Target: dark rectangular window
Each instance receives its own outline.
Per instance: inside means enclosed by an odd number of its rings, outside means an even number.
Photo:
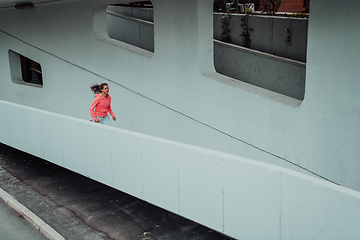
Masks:
[[[21,55],[20,56],[21,65],[22,77],[23,81],[24,81],[28,83],[41,84],[42,86],[43,82],[42,77],[42,72],[40,64],[25,57]]]
[[[42,69],[41,65],[37,62],[24,56],[17,53],[11,50],[10,49],[8,53],[9,55],[9,59],[11,76],[11,80],[13,83],[26,85],[36,87],[43,87],[43,82]]]

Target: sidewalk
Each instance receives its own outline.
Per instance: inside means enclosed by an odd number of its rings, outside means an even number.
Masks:
[[[0,238],[5,240],[17,240],[21,239],[32,240],[45,240],[47,239],[44,234],[43,234],[26,220],[26,219],[20,216],[19,214],[3,201],[0,198]]]
[[[0,197],[3,201],[0,200],[0,233],[1,238],[9,240],[10,239],[26,239],[30,240],[45,239],[45,237],[52,240],[66,240],[47,224],[2,189],[0,187]],[[4,172],[4,170],[0,168],[0,172]]]

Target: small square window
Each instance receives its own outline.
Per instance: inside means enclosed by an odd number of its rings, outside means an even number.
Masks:
[[[10,68],[12,81],[13,83],[29,85],[38,87],[42,87],[43,83],[42,73],[42,69],[40,64],[30,59],[11,50],[9,50],[9,54]]]

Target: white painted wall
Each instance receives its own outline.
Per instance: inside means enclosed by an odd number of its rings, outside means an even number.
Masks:
[[[272,240],[289,239],[295,240],[312,239],[357,239],[360,234],[360,220],[359,216],[360,196],[359,192],[283,168],[236,156],[129,131],[97,124],[88,121],[7,102],[0,100],[0,111],[5,114],[0,125],[0,141],[6,144],[40,157],[137,197],[235,238],[251,240],[264,239]]]
[[[88,109],[94,97],[89,86],[94,83],[109,82],[112,107],[119,121],[111,123],[114,127],[142,133],[236,155],[304,172],[296,166],[288,163],[285,159],[342,185],[360,191],[359,132],[359,64],[360,57],[358,45],[359,33],[357,25],[360,19],[356,11],[360,3],[354,0],[348,1],[346,9],[339,9],[336,1],[313,0],[310,12],[305,99],[301,101],[268,91],[215,73],[213,61],[213,50],[212,1],[208,0],[154,0],[154,54],[110,39],[106,35],[106,2],[84,1],[37,5],[31,10],[0,10],[0,67],[2,92],[0,99],[84,120],[90,119]],[[9,49],[40,63],[43,69],[44,85],[42,89],[12,83],[8,58]],[[69,146],[65,146],[63,154],[73,155],[69,138]],[[72,168],[84,171],[79,165]],[[25,143],[18,139],[18,147]]]

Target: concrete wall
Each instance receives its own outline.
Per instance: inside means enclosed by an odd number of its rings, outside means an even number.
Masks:
[[[109,82],[113,110],[118,120],[112,123],[113,127],[141,133],[235,155],[283,167],[314,176],[323,177],[355,190],[360,191],[360,150],[358,146],[360,141],[359,82],[360,69],[358,65],[360,58],[358,47],[359,32],[356,25],[360,20],[356,11],[360,6],[360,2],[353,0],[347,2],[348,8],[339,10],[337,2],[320,0],[312,2],[309,26],[305,96],[302,101],[254,86],[217,73],[214,68],[213,55],[213,24],[212,1],[208,0],[154,0],[154,53],[109,38],[107,34],[106,8],[109,2],[84,1],[37,5],[32,9],[22,10],[0,9],[0,82],[2,89],[1,100],[85,120],[90,120],[89,107],[94,98],[89,88],[92,83]],[[39,88],[13,83],[11,79],[8,53],[9,49],[41,64],[43,72],[44,86]]]
[[[305,84],[306,64],[301,62],[295,61],[289,59],[283,58],[231,44],[228,44],[220,41],[214,40],[214,64],[217,72],[225,75],[248,83],[269,90],[291,97],[301,100],[304,98],[305,90]]]
[[[109,5],[107,8],[107,11],[116,13],[121,14],[135,18],[141,19],[150,22],[154,22],[154,18],[153,9],[151,8],[135,8],[129,7],[113,6]]]
[[[251,49],[260,51],[282,57],[303,62],[306,62],[307,41],[308,23],[308,19],[283,17],[263,16],[256,16],[240,14],[232,14],[231,17],[230,26],[231,31],[229,34],[232,40],[231,43],[239,46],[243,46],[243,40],[240,34],[242,33],[241,20],[242,16],[247,16],[249,29],[250,28],[254,30],[250,32],[251,36]],[[133,18],[141,19],[150,22],[154,22],[153,9],[143,8],[134,8],[115,6],[110,6],[106,9],[112,14],[109,16],[129,16],[132,21],[137,21]],[[223,13],[213,13],[214,29],[214,39],[221,40],[222,27],[220,19]],[[121,21],[121,19],[112,18],[114,22],[108,21],[109,26],[118,25],[133,25],[133,23]],[[121,32],[117,32],[114,38],[121,39],[129,35],[134,34],[132,31],[126,30]],[[286,43],[287,37],[286,29],[291,29],[291,44]],[[132,39],[132,41],[136,47],[137,39]],[[143,36],[147,36],[148,33],[146,29]],[[116,29],[108,29],[110,33]],[[153,39],[151,35],[148,39]],[[119,15],[113,14],[118,13]],[[136,28],[140,26],[135,26]]]
[[[301,100],[304,98],[305,86],[305,82],[306,64],[301,62],[279,57],[261,52],[245,48],[232,44],[225,43],[215,40],[214,45],[214,66],[217,72],[233,78],[239,80],[252,84],[259,87]],[[137,19],[147,17],[140,15],[141,11],[137,15],[130,11],[133,8],[113,7],[108,7],[107,22],[109,37],[141,48],[150,51],[154,52],[154,27],[152,23]],[[121,13],[110,12],[111,9]],[[148,10],[144,13],[152,12]]]
[[[308,19],[283,17],[263,16],[247,16],[248,20],[248,27],[254,30],[250,31],[251,49],[252,49],[299,61],[306,62],[306,61],[308,26]],[[233,44],[243,46],[243,40],[240,35],[243,31],[241,18],[246,15],[240,14],[232,14],[230,21],[231,31],[229,34]],[[221,13],[214,13],[214,39],[221,40],[221,34],[222,32],[220,19],[222,15]],[[284,29],[291,29],[291,45],[286,43],[287,35]]]
[[[125,42],[140,48],[153,52],[154,50],[154,27],[152,22],[146,21],[139,19],[130,17],[126,15],[114,12],[107,11],[107,26],[108,26],[107,30],[110,38]]]
[[[360,203],[360,193],[340,186],[283,168],[232,155],[115,128],[92,123],[88,121],[7,102],[0,100],[0,111],[4,113],[0,127],[0,142],[45,159],[137,197],[235,238],[251,240],[260,239],[276,240],[285,239],[301,240],[306,239],[357,239],[360,234],[360,219],[358,214]]]

